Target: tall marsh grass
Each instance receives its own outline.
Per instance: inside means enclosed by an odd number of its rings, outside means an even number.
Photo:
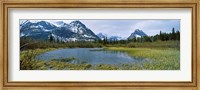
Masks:
[[[33,70],[39,68],[40,68],[40,64],[43,63],[44,63],[44,61],[36,60],[35,59],[36,56],[40,54],[48,51],[55,50],[55,48],[49,48],[47,49],[34,49],[33,51],[33,49],[21,51],[20,54],[20,70]]]
[[[155,42],[146,42],[140,43],[140,42],[124,44],[108,44],[104,46],[105,50],[116,51],[121,51],[126,52],[131,56],[135,58],[146,58],[150,60],[145,62],[140,63],[128,64],[122,64],[122,67],[118,67],[117,65],[103,64],[94,65],[87,63],[77,64],[73,64],[69,62],[76,59],[75,57],[69,58],[64,58],[47,61],[41,60],[35,60],[35,56],[39,55],[39,54],[53,50],[57,49],[56,48],[36,49],[37,48],[31,49],[26,49],[20,52],[20,70],[180,70],[180,42],[178,41],[159,41]],[[90,43],[85,44],[83,43],[79,46],[79,44],[77,43],[68,43],[67,47],[70,48],[70,46],[73,47],[79,47],[85,46],[93,47],[93,45],[94,44]],[[94,47],[99,46],[97,47],[101,47],[101,45],[98,46],[97,43]]]
[[[126,52],[131,56],[138,58],[145,58],[150,59],[150,62],[143,62],[142,67],[141,66],[136,64],[134,66],[133,64],[133,68],[137,69],[152,70],[179,70],[180,68],[180,51],[176,49],[170,48],[154,49],[156,48],[133,48],[117,47],[118,48],[114,47],[108,47],[110,48],[106,48],[106,50],[118,51],[122,51]],[[135,67],[135,66],[139,66],[140,67]]]

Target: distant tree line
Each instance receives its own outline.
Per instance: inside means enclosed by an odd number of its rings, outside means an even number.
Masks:
[[[180,32],[177,30],[176,32],[174,28],[172,28],[172,32],[168,33],[160,31],[160,33],[153,36],[149,36],[137,37],[132,38],[134,39],[129,39],[128,42],[154,42],[159,40],[162,41],[176,40],[180,40]]]
[[[172,32],[168,33],[160,31],[160,33],[156,35],[152,36],[147,36],[139,37],[131,39],[125,40],[110,40],[106,37],[102,40],[97,40],[88,42],[88,41],[69,42],[65,42],[57,38],[57,40],[54,40],[52,33],[50,33],[49,38],[48,40],[37,40],[27,37],[21,37],[20,40],[20,48],[21,50],[28,49],[45,48],[52,48],[67,47],[71,47],[69,48],[76,47],[82,47],[82,48],[86,47],[91,48],[95,47],[112,46],[121,46],[132,45],[134,43],[150,42],[163,41],[180,41],[180,32],[177,30],[176,32],[174,28],[172,28]]]
[[[161,30],[159,36],[158,34],[154,36],[154,39],[157,40],[165,41],[172,40],[180,40],[180,32],[177,30],[176,32],[175,29],[173,28],[171,33],[163,33]]]
[[[52,42],[45,40],[47,41],[43,40],[38,40],[26,37],[22,37],[21,39],[20,37],[20,50],[34,49],[41,48],[39,49],[52,48],[67,48],[65,47],[72,48],[76,48],[74,47],[79,48],[91,48],[98,47],[102,47],[104,46],[100,43],[90,42],[82,42],[84,41],[78,42],[68,42],[64,43]]]
[[[180,40],[180,32],[177,30],[176,32],[174,27],[173,29],[172,27],[172,31],[169,33],[164,32],[160,31],[160,33],[153,36],[147,36],[139,37],[135,37],[131,39],[125,40],[109,40],[106,36],[103,40],[99,40],[95,42],[102,43],[103,45],[110,44],[125,44],[133,42],[151,42],[162,41],[166,41],[173,40],[171,41],[176,40]]]

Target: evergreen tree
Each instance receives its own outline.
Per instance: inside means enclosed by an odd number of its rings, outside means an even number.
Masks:
[[[172,40],[176,40],[176,37],[175,30],[176,29],[172,28]]]
[[[54,42],[53,41],[52,31],[49,36],[50,42]]]
[[[180,40],[180,32],[178,31],[176,31],[176,40]]]
[[[57,35],[57,43],[60,43],[59,37]]]
[[[162,31],[160,31],[160,38],[159,38],[162,42],[163,40],[163,38]]]

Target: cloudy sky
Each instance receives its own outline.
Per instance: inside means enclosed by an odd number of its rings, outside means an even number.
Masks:
[[[119,20],[115,19],[111,20],[105,19],[107,20],[78,20],[80,21],[84,24],[96,34],[101,33],[107,34],[109,36],[120,36],[126,38],[132,33],[133,33],[135,29],[139,29],[145,32],[149,36],[158,34],[160,31],[165,32],[171,32],[173,27],[176,29],[174,30],[179,30],[180,32],[180,20],[173,19],[157,20],[135,20],[137,19],[129,20],[131,19],[123,20]],[[75,20],[43,20],[46,21],[53,23],[60,21],[62,21],[66,23],[69,23]],[[35,20],[35,21],[39,21],[40,20]],[[32,20],[33,21],[34,23],[34,20]],[[23,21],[22,19],[21,21]]]

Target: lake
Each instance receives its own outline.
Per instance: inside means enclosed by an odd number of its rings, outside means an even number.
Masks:
[[[130,56],[125,52],[117,51],[107,51],[102,49],[104,48],[68,48],[64,49],[60,49],[51,51],[41,54],[37,56],[36,55],[36,59],[41,60],[49,60],[63,58],[74,58],[76,59],[72,61],[69,63],[78,64],[88,63],[91,64],[114,64],[116,65],[123,64],[140,63],[144,61],[147,61],[148,59],[139,58],[135,58]]]

